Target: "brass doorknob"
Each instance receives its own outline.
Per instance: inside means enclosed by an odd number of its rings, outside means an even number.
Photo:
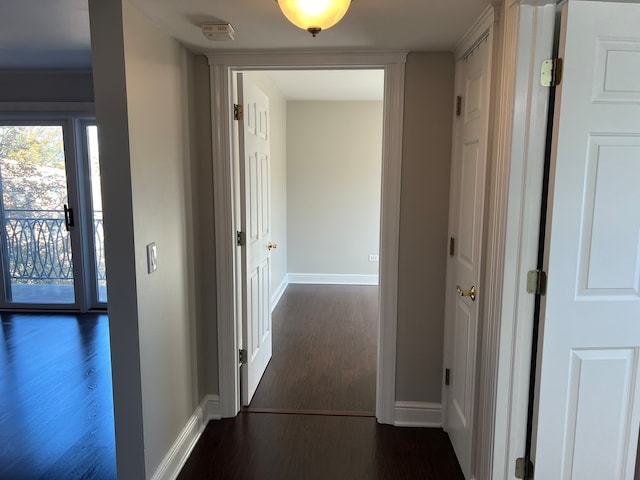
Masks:
[[[462,290],[460,286],[457,286],[457,292],[459,296],[469,296],[472,301],[476,301],[476,287],[472,286],[470,290]]]
[[[276,243],[269,242],[267,246],[268,250],[271,251],[272,249],[276,249],[278,246],[278,244]]]

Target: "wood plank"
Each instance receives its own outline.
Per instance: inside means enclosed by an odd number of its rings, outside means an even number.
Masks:
[[[377,424],[374,418],[306,415],[284,415],[242,412],[237,418],[209,422],[177,480],[204,479],[247,480],[264,479],[295,480],[358,479],[389,479],[462,480],[463,476],[446,433],[442,429],[401,428]]]
[[[287,289],[273,313],[273,356],[248,409],[280,409],[285,410],[354,412],[373,415],[375,408],[378,320],[378,286],[299,285],[291,284]]]
[[[12,314],[2,313],[0,333],[0,479],[58,478],[71,479],[112,479],[116,478],[112,390],[107,316],[94,314]]]

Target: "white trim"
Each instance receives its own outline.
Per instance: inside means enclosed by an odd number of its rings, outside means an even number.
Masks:
[[[201,405],[202,405],[203,415],[204,413],[205,424],[212,420],[218,420],[222,418],[221,412],[220,399],[218,395],[207,395],[204,399]]]
[[[267,52],[214,52],[209,57],[211,72],[213,171],[216,247],[216,261],[219,374],[221,413],[223,417],[233,417],[240,411],[239,372],[237,361],[238,334],[236,303],[236,279],[234,268],[236,260],[232,151],[230,122],[231,102],[230,75],[233,70],[316,68],[352,69],[367,68],[379,68],[385,70],[384,129],[382,171],[380,257],[380,322],[378,355],[376,416],[379,423],[393,424],[394,414],[396,367],[397,299],[400,195],[404,101],[404,79],[406,52]]]
[[[394,425],[401,427],[425,427],[438,428],[442,427],[442,403],[434,403],[407,401],[399,401],[395,403],[395,420]]]
[[[272,294],[271,297],[271,312],[274,311],[281,298],[285,292],[287,287],[290,282],[288,275],[285,275],[280,285],[275,289],[271,289]]]
[[[302,273],[291,273],[288,275],[290,284],[325,284],[348,285],[378,285],[379,279],[379,275],[349,274],[324,274]]]
[[[231,112],[228,94],[230,89],[229,68],[220,64],[212,64],[211,69],[212,136],[214,211],[216,254],[217,315],[219,392],[222,418],[234,417],[240,410],[239,389],[239,371],[237,359],[238,343],[236,324],[236,277],[235,273],[236,241],[234,214],[234,181],[233,166],[231,160],[231,132],[228,124]]]
[[[454,50],[454,56],[456,61],[466,56],[469,51],[475,47],[482,38],[485,33],[489,32],[490,28],[498,21],[499,7],[492,5],[488,5],[478,18],[457,44]]]
[[[480,450],[479,456],[486,456],[484,468],[476,472],[479,477],[496,480],[515,479],[513,466],[514,459],[524,455],[525,446],[534,308],[534,297],[526,293],[526,271],[536,268],[547,129],[549,90],[539,84],[539,66],[543,59],[552,57],[556,10],[555,4],[535,6],[515,4],[506,12],[504,77],[501,91],[505,102],[502,106],[498,157],[505,163],[503,178],[503,211],[495,229],[504,232],[502,246],[498,254],[503,265],[500,296],[495,296],[495,321],[491,328],[493,334],[483,345],[484,351],[493,352],[491,361],[484,373],[487,392],[483,409],[492,425],[479,442],[481,447],[491,442],[492,449]]]
[[[271,50],[273,51],[219,51],[211,52],[208,56],[210,65],[224,65],[244,70],[268,67],[270,69],[312,69],[329,67],[355,69],[372,67],[377,68],[392,64],[405,64],[407,51],[363,51],[359,52],[337,51],[305,50],[287,51]]]
[[[205,428],[209,420],[215,418],[221,418],[215,413],[219,408],[219,399],[217,395],[208,395],[203,400],[196,408],[172,446],[152,476],[152,480],[172,480],[176,479],[181,470]]]
[[[382,170],[381,213],[379,298],[380,312],[376,393],[376,417],[379,423],[393,424],[396,382],[396,358],[398,279],[399,230],[404,103],[405,64],[386,65],[385,74],[384,111],[384,127]]]
[[[489,188],[486,203],[488,214],[485,228],[486,236],[483,256],[485,260],[484,281],[486,294],[482,314],[484,322],[479,341],[478,369],[479,373],[476,410],[484,414],[476,416],[475,462],[472,472],[480,478],[487,478],[491,469],[491,461],[494,449],[493,427],[497,413],[492,402],[495,386],[495,374],[498,355],[496,342],[498,326],[500,322],[499,307],[502,298],[504,259],[504,228],[507,205],[507,180],[509,169],[508,142],[504,139],[509,136],[510,126],[509,119],[512,115],[513,83],[509,77],[516,46],[511,44],[509,35],[505,36],[514,20],[503,12],[499,28],[494,28],[495,49],[492,73],[494,80],[492,87],[492,143],[487,184]]]

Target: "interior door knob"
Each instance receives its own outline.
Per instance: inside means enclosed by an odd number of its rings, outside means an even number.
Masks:
[[[278,246],[278,244],[276,243],[269,242],[267,246],[268,250],[271,251],[272,249],[276,249]]]
[[[462,297],[465,296],[469,296],[472,301],[476,301],[476,287],[472,286],[470,290],[462,290],[460,286],[456,286],[458,295]]]

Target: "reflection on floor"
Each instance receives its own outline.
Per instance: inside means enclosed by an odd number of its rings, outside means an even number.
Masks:
[[[1,318],[0,339],[0,479],[28,480],[41,478],[56,479],[92,479],[107,480],[116,478],[108,323],[107,315],[87,314],[78,315],[56,314],[3,314]]]

